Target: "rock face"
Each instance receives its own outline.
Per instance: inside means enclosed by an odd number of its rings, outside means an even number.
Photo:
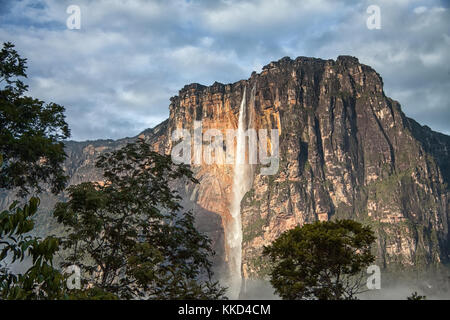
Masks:
[[[174,131],[181,128],[192,130],[195,120],[202,121],[202,131],[213,128],[223,131],[237,128],[240,105],[245,87],[247,90],[247,108],[251,115],[250,126],[255,129],[277,129],[280,135],[279,170],[275,175],[259,175],[260,164],[253,166],[252,187],[241,202],[243,238],[242,255],[242,271],[245,278],[255,279],[265,277],[268,263],[261,256],[263,246],[269,244],[283,232],[297,225],[322,220],[348,218],[360,221],[372,226],[377,236],[376,250],[378,266],[387,267],[419,267],[448,262],[450,257],[449,219],[450,137],[433,131],[408,118],[402,113],[399,103],[385,96],[381,77],[375,70],[358,62],[355,57],[339,56],[336,61],[301,57],[294,60],[283,58],[264,67],[261,73],[253,73],[249,79],[226,85],[218,83],[208,87],[197,84],[186,85],[177,96],[171,98],[169,119],[152,129],[144,131],[141,135],[150,141],[159,152],[170,153],[175,143],[171,138]],[[230,206],[233,176],[233,166],[225,164],[209,164],[203,163],[191,166],[201,184],[176,186],[184,198],[184,205],[196,213],[199,228],[210,236],[217,252],[216,265],[224,267],[227,260],[226,232],[230,217]],[[72,184],[102,178],[93,165],[97,154],[119,147],[134,138],[115,141],[71,142],[67,144],[68,158],[65,165]],[[42,213],[40,222],[47,230],[52,228],[51,221]],[[48,209],[55,200],[51,197],[43,197]]]

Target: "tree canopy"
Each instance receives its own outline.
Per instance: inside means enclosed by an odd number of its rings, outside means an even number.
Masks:
[[[0,189],[7,189],[18,188],[19,194],[23,196],[35,191],[40,192],[44,183],[53,193],[57,193],[65,187],[66,177],[62,166],[65,156],[63,140],[69,137],[70,133],[67,123],[65,122],[64,107],[54,103],[49,103],[24,95],[29,88],[22,82],[21,78],[26,78],[26,59],[20,57],[13,44],[6,42],[0,52],[0,154],[3,160],[0,172]]]
[[[64,188],[66,180],[62,166],[65,156],[63,140],[69,136],[69,131],[65,120],[63,107],[53,103],[46,104],[42,101],[25,96],[28,87],[20,79],[26,77],[26,59],[20,57],[12,43],[4,43],[0,56],[0,192],[17,188],[19,197],[41,191],[44,184],[50,187],[52,192],[57,193]],[[40,198],[33,196],[21,205],[19,201],[15,201],[7,208],[2,208],[0,212],[0,299],[54,299],[64,296],[63,276],[53,265],[53,258],[58,249],[58,240],[53,237],[41,239],[30,234],[35,225],[33,219],[37,212]],[[12,271],[11,266],[15,263],[26,263],[30,265],[25,272],[20,274]]]
[[[371,252],[371,245],[376,239],[370,228],[352,220],[339,220],[335,221],[317,222],[300,226],[285,232],[269,246],[264,248],[264,255],[269,256],[273,264],[273,268],[270,275],[271,282],[277,293],[284,299],[319,299],[326,300],[355,299],[357,294],[362,291],[362,271],[376,259]]]
[[[33,216],[36,214],[39,203],[39,198],[32,197],[23,207],[19,207],[17,201],[12,204],[8,210],[3,210],[0,214],[0,299],[53,299],[62,297],[64,294],[63,275],[53,267],[53,256],[58,250],[58,240],[53,237],[48,237],[43,240],[28,234],[34,226]],[[32,261],[30,266],[24,274],[18,274],[12,272],[8,266],[13,263],[18,262],[23,262],[26,257],[30,257]],[[5,259],[10,259],[10,263],[5,263]]]
[[[222,298],[224,291],[218,284],[211,281],[211,263],[209,259],[213,254],[208,238],[196,230],[192,213],[183,211],[179,202],[181,198],[171,186],[175,180],[196,182],[190,170],[184,165],[175,165],[169,156],[160,154],[151,150],[151,146],[142,139],[120,149],[100,156],[96,165],[104,174],[104,180],[99,182],[87,182],[69,188],[69,201],[57,204],[54,215],[66,228],[67,234],[62,243],[67,255],[63,266],[75,264],[81,267],[85,280],[84,287],[95,287],[124,299],[136,298],[159,299],[183,299]]]

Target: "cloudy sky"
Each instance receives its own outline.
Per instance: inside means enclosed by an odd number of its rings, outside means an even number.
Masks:
[[[286,56],[310,56],[335,59],[340,54],[352,55],[376,69],[384,79],[386,94],[401,103],[405,113],[435,130],[450,134],[450,6],[447,0],[375,0],[365,1],[285,0],[225,0],[219,1],[203,0],[135,1],[117,0],[41,0],[0,0],[0,42],[13,41],[22,56],[29,58],[28,81],[31,96],[65,105],[67,112],[67,119],[72,130],[72,139],[78,140],[132,136],[147,128],[152,127],[168,117],[169,98],[186,84],[196,82],[209,85],[216,81],[226,83],[248,78],[253,70],[260,72],[262,66]],[[369,5],[378,5],[381,11],[381,30],[369,30],[366,25]],[[70,14],[66,12],[69,5],[78,5],[81,10],[81,28],[76,30],[67,29],[66,21]]]

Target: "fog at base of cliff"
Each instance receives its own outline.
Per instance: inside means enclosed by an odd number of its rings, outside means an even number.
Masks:
[[[450,270],[447,269],[440,273],[420,274],[421,275],[411,273],[405,274],[382,274],[381,283],[381,289],[368,290],[356,296],[360,300],[405,300],[415,292],[420,295],[425,296],[427,300],[450,300]],[[278,300],[281,298],[274,293],[274,289],[271,285],[269,281],[259,280],[248,280],[243,280],[242,288],[239,299],[244,300]]]
[[[425,296],[427,300],[432,300],[439,299],[450,300],[450,269],[447,267],[442,267],[442,270],[438,271],[414,272],[400,272],[382,273],[381,282],[381,289],[377,290],[369,290],[357,296],[359,300],[405,300],[415,292],[421,296]]]

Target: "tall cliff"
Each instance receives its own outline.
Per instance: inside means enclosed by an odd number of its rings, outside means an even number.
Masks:
[[[261,256],[262,248],[278,237],[284,231],[297,225],[319,220],[350,218],[372,225],[377,236],[376,251],[378,264],[383,267],[418,267],[449,262],[450,246],[449,232],[450,192],[448,185],[450,178],[450,137],[433,131],[406,117],[401,110],[399,103],[385,96],[381,76],[370,67],[362,64],[354,57],[340,56],[336,61],[302,57],[293,60],[285,58],[264,67],[261,73],[253,73],[249,79],[230,84],[214,83],[211,87],[194,84],[185,86],[176,97],[171,98],[169,119],[156,127],[143,132],[140,136],[149,140],[159,152],[170,153],[174,144],[171,137],[174,130],[182,128],[192,130],[195,119],[202,122],[202,131],[212,128],[224,131],[237,128],[240,106],[245,87],[248,112],[251,116],[250,127],[257,129],[277,129],[280,135],[279,171],[274,175],[259,175],[260,165],[254,165],[250,188],[241,202],[243,240],[242,245],[242,273],[245,278],[261,278],[266,274],[267,264]],[[199,228],[210,236],[218,253],[216,265],[224,267],[228,259],[227,230],[230,220],[233,174],[233,165],[204,163],[191,166],[200,184],[176,186],[184,197],[184,205],[196,213]],[[67,144],[66,168],[72,183],[102,179],[93,166],[97,154],[116,148],[134,138],[115,141],[71,142]],[[53,223],[44,212],[40,217],[42,229],[53,229]],[[49,210],[55,199],[50,196],[44,196],[45,207]]]

